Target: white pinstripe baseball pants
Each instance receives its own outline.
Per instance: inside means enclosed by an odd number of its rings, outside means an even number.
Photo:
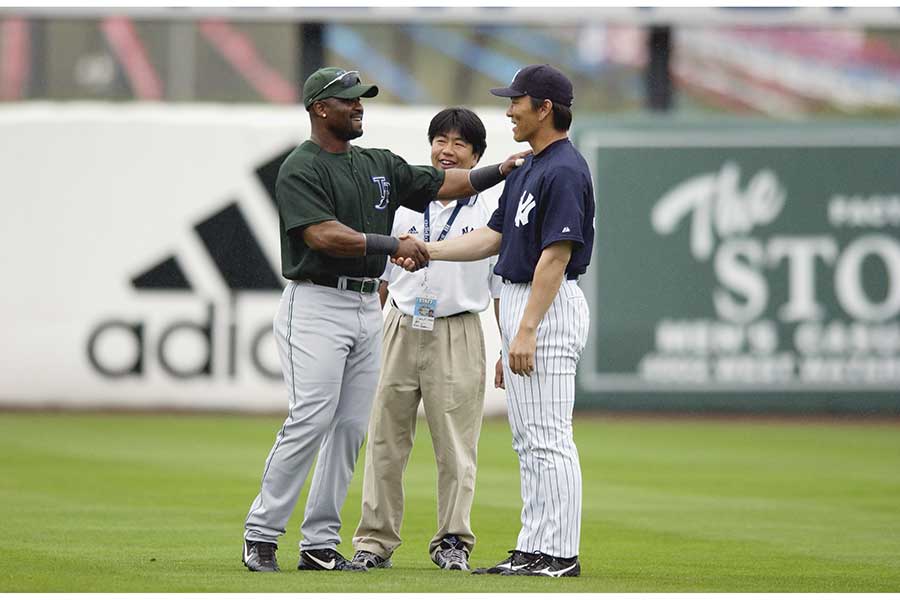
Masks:
[[[519,457],[522,501],[521,527],[516,546],[520,551],[541,553],[566,558],[578,555],[581,523],[582,483],[578,453],[573,439],[572,414],[574,405],[576,365],[586,344],[590,318],[587,303],[576,281],[565,280],[538,328],[535,369],[530,377],[514,375],[509,369],[508,348],[516,334],[531,291],[531,284],[504,283],[501,294],[500,309],[504,374],[507,392],[508,413],[514,448]]]

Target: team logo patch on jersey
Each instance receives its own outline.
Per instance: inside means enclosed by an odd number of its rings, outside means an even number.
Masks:
[[[515,225],[517,228],[523,225],[527,225],[529,221],[531,211],[533,210],[536,204],[533,196],[534,195],[524,190],[520,199],[515,218]]]
[[[372,181],[378,185],[380,193],[380,201],[375,205],[375,209],[382,210],[388,206],[390,194],[390,183],[385,176],[372,176]]]

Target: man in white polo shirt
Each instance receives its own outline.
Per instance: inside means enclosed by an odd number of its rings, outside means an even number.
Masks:
[[[477,447],[482,421],[485,379],[485,350],[479,313],[489,307],[493,296],[497,316],[501,282],[493,273],[496,257],[473,262],[441,262],[412,273],[388,263],[381,288],[382,305],[390,295],[390,306],[384,327],[382,376],[371,414],[366,451],[361,519],[353,538],[354,561],[370,568],[391,567],[390,557],[402,541],[399,534],[403,512],[402,478],[414,440],[419,401],[423,402],[433,444],[438,473],[438,527],[428,547],[433,561],[442,569],[469,570],[468,559],[476,541],[470,525],[470,511],[474,495]],[[487,224],[497,204],[500,188],[489,200],[480,194],[463,201],[432,201],[423,214],[400,207],[396,213],[392,235],[408,234],[429,242],[458,237]],[[477,114],[465,108],[447,108],[433,117],[428,130],[433,167],[444,168],[473,168],[486,149],[486,131]],[[494,383],[502,387],[502,373]]]

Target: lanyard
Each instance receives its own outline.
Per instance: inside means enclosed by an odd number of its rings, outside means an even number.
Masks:
[[[464,204],[459,200],[457,200],[457,204],[448,220],[436,241],[441,241],[445,239],[460,211]],[[430,241],[431,228],[430,225],[430,202],[424,212],[424,230],[423,235],[425,243]]]

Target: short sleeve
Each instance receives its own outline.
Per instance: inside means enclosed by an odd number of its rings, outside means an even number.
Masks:
[[[305,172],[281,172],[276,183],[276,199],[279,212],[287,231],[299,227],[330,220],[336,220],[333,199],[328,196],[315,173]]]
[[[543,220],[541,224],[541,250],[558,241],[569,240],[580,246],[584,243],[583,230],[586,191],[579,172],[569,169],[557,169],[549,178],[545,179],[542,187],[541,194]]]
[[[498,205],[488,221],[487,226],[494,231],[502,234],[505,210],[507,199],[509,186],[505,185],[498,201]]]
[[[417,166],[409,165],[403,158],[391,153],[392,170],[394,176],[392,184],[399,204],[421,214],[431,201],[435,199],[439,190],[443,184],[445,175],[444,171],[428,166]]]

